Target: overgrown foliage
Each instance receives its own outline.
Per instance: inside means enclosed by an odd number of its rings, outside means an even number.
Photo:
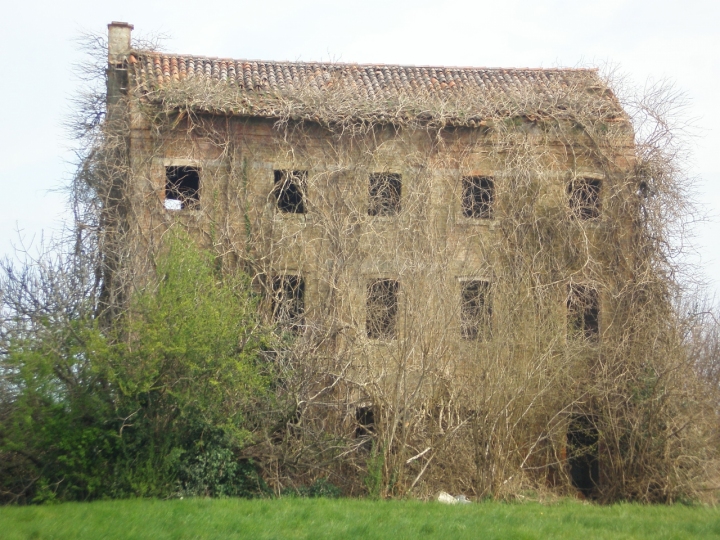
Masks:
[[[86,287],[83,294],[72,294],[82,275],[75,255],[58,256],[49,268],[45,258],[19,275],[6,263],[2,283],[5,302],[2,341],[2,394],[0,398],[0,495],[4,501],[82,500],[100,497],[194,495],[248,495],[266,490],[251,459],[241,457],[244,449],[256,442],[256,437],[272,419],[277,403],[270,388],[276,381],[275,367],[268,363],[262,352],[274,346],[274,333],[257,318],[257,297],[251,293],[246,275],[219,273],[212,255],[195,247],[186,237],[169,239],[165,251],[157,257],[155,278],[133,296],[125,314],[110,327],[101,327],[95,314],[97,298]],[[63,307],[50,302],[55,297]]]
[[[129,91],[112,99],[106,112],[102,99],[91,93],[75,126],[84,142],[81,168],[72,189],[78,223],[75,253],[88,263],[66,273],[83,278],[82,292],[34,293],[9,268],[3,294],[9,299],[2,411],[12,426],[33,414],[35,399],[54,423],[63,407],[74,404],[60,420],[93,428],[68,452],[52,445],[64,423],[38,443],[29,429],[8,431],[18,444],[3,450],[24,475],[7,472],[6,498],[85,497],[108,495],[185,493],[231,495],[262,491],[313,495],[313,490],[375,496],[430,496],[440,489],[483,497],[515,498],[526,492],[582,493],[598,500],[675,501],[695,498],[712,489],[718,474],[716,334],[673,306],[679,294],[677,236],[691,212],[683,153],[672,121],[679,101],[668,87],[652,87],[639,97],[590,70],[494,94],[460,89],[373,99],[333,84],[343,69],[331,70],[325,85],[296,83],[283,91],[238,88],[212,76],[181,80],[146,77],[143,66],[154,66],[151,52],[136,49],[128,59]],[[108,462],[123,464],[111,486],[72,481],[78,494],[70,495],[69,471],[42,476],[44,465],[87,454],[81,473],[91,479]],[[63,362],[84,381],[77,397],[61,376]],[[30,305],[49,306],[47,319],[22,318],[26,296]],[[47,461],[23,455],[25,448],[53,449]],[[183,243],[203,247],[177,259],[186,250],[165,238],[179,235]],[[280,339],[272,341],[268,328],[276,322]],[[54,298],[73,299],[58,312]]]

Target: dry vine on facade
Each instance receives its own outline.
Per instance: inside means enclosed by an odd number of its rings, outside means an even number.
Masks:
[[[269,357],[286,371],[282,386],[295,403],[283,427],[247,449],[276,490],[326,477],[349,493],[426,496],[440,489],[482,496],[507,497],[543,488],[602,499],[671,500],[700,487],[708,461],[697,380],[688,368],[670,304],[671,271],[664,253],[666,206],[676,195],[675,168],[658,127],[645,142],[608,84],[593,69],[486,69],[228,60],[133,49],[130,24],[109,24],[108,107],[102,151],[93,156],[102,208],[101,248],[104,255],[104,303],[120,310],[130,288],[142,285],[168,231],[180,227],[216,253],[220,265],[245,270],[265,299],[264,312],[289,336],[287,349]]]

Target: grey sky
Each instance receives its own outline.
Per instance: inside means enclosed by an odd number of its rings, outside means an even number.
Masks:
[[[33,2],[6,2],[0,22],[1,81],[0,164],[3,181],[3,209],[0,213],[0,253],[9,253],[19,228],[26,240],[39,240],[41,230],[56,230],[63,220],[63,195],[50,191],[63,185],[70,173],[71,145],[62,126],[79,83],[71,73],[80,56],[73,40],[83,31],[105,32],[110,20],[134,23],[136,35],[167,34],[166,51],[213,56],[275,60],[331,60],[348,62],[497,67],[564,67],[613,64],[639,84],[651,79],[671,78],[690,100],[688,116],[695,118],[692,171],[697,178],[698,198],[713,219],[697,227],[696,246],[704,275],[720,293],[720,100],[717,93],[720,86],[720,2],[689,0],[684,2],[611,0],[589,2],[557,0],[432,1],[366,0],[362,2],[269,0],[249,2],[206,0],[202,2],[125,0],[116,4],[85,0],[66,0],[62,3],[40,0]]]

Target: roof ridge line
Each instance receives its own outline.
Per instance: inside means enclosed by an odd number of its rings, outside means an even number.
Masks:
[[[510,71],[553,72],[598,72],[599,68],[595,67],[589,68],[558,68],[526,67],[496,67],[462,66],[425,65],[403,64],[366,63],[309,61],[273,60],[245,59],[222,57],[216,57],[191,54],[169,53],[164,52],[138,49],[133,49],[130,54],[186,58],[190,58],[214,61],[244,63],[286,64],[299,65],[332,66],[344,67],[377,68],[403,68],[426,69],[465,70]]]

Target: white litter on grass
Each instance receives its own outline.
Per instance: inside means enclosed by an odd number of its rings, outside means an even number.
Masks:
[[[465,495],[452,496],[446,492],[441,491],[438,496],[437,500],[441,503],[446,504],[468,504],[472,502],[467,499]]]
[[[439,493],[438,498],[438,502],[446,504],[456,504],[459,502],[458,501],[455,497],[443,491]]]

